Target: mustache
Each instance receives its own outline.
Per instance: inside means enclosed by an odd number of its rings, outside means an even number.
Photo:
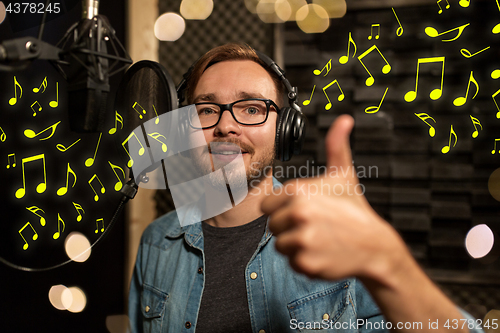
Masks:
[[[236,138],[228,138],[224,139],[217,139],[208,143],[208,152],[211,153],[212,147],[217,147],[217,145],[224,144],[231,144],[235,145],[239,147],[241,151],[244,151],[248,153],[253,154],[255,150],[254,149],[254,148]]]

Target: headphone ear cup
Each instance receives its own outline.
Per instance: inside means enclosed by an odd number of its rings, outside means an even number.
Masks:
[[[276,133],[276,140],[275,144],[276,148],[276,156],[279,160],[283,161],[287,161],[292,157],[289,153],[290,133],[289,125],[290,123],[290,118],[294,110],[289,107],[285,107],[281,109],[281,110],[277,124]]]
[[[293,125],[293,146],[291,147],[294,155],[300,154],[305,140],[306,129],[307,119],[304,114],[300,112],[296,112],[294,116]]]

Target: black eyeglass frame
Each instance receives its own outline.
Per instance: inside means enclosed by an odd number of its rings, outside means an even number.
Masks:
[[[275,108],[277,113],[279,113],[280,109],[275,102],[270,99],[256,98],[247,98],[249,99],[244,99],[236,101],[232,103],[226,104],[221,104],[213,102],[198,102],[193,105],[217,105],[220,109],[220,113],[217,122],[213,125],[206,127],[201,127],[193,126],[191,121],[191,117],[188,117],[190,126],[196,129],[208,129],[217,126],[221,118],[224,111],[229,111],[236,122],[242,125],[249,126],[253,126],[262,124],[267,121],[271,105]],[[240,102],[249,101],[261,101],[265,102],[266,106],[266,117],[262,122],[249,124],[238,121],[235,116],[233,112],[233,105]]]

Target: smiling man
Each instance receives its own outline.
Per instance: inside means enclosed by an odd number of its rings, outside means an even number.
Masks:
[[[480,331],[477,324],[463,326],[464,316],[424,274],[395,230],[375,213],[361,193],[303,193],[304,184],[309,189],[327,184],[332,188],[358,183],[356,177],[350,173],[301,180],[286,185],[287,191],[273,192],[280,185],[271,175],[276,148],[276,132],[283,106],[283,84],[279,76],[249,47],[237,44],[227,44],[210,51],[197,61],[187,80],[187,101],[195,104],[189,117],[190,128],[203,132],[207,147],[190,152],[200,174],[212,174],[206,181],[206,210],[214,197],[243,189],[246,194],[230,209],[182,227],[175,211],[167,214],[150,225],[142,237],[130,290],[129,313],[133,332],[290,332],[322,329],[333,332],[359,332],[399,330],[410,332],[448,332],[450,327],[461,332]],[[350,116],[340,116],[332,126],[325,140],[328,166],[348,170],[352,168],[349,135],[354,123]],[[194,210],[190,217],[202,216]]]

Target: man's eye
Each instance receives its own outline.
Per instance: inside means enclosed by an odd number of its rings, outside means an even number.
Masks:
[[[256,115],[263,114],[264,112],[264,111],[257,107],[249,107],[245,109],[245,112],[249,115]]]
[[[212,115],[216,113],[216,110],[207,107],[205,108],[200,109],[199,114],[200,115]]]

